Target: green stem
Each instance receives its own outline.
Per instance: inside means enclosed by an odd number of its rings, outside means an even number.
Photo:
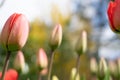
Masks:
[[[103,78],[98,78],[98,80],[106,80]]]
[[[10,57],[11,53],[10,51],[7,51],[7,55],[5,61],[5,65],[4,63],[2,74],[1,80],[4,80],[4,77],[8,67]]]
[[[49,68],[48,71],[49,69],[48,74],[48,80],[50,80],[51,75],[52,67],[54,57],[54,53],[53,51],[51,56]]]
[[[76,72],[74,78],[74,80],[76,80],[76,78],[79,73],[80,61],[80,56],[78,55],[76,63]]]

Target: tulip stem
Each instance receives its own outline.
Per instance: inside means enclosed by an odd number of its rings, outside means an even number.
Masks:
[[[4,80],[4,77],[8,67],[10,57],[11,53],[10,51],[7,51],[7,55],[5,61],[5,65],[4,63],[2,74],[1,80]]]
[[[39,76],[38,80],[42,80],[42,77],[40,73]]]
[[[76,72],[74,78],[74,80],[76,80],[76,78],[79,73],[80,61],[80,55],[78,55],[76,63]]]
[[[51,56],[49,68],[48,75],[48,80],[50,80],[50,79],[52,68],[53,61],[54,57],[54,52],[52,50],[52,55]]]

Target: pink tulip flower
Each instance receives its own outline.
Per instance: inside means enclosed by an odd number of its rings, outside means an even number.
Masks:
[[[48,61],[47,56],[44,50],[45,49],[40,48],[38,52],[36,58],[37,56],[36,60],[37,59],[36,61],[37,65],[39,68],[40,69],[42,69],[47,68],[48,64]]]
[[[25,44],[27,40],[29,31],[29,26],[27,18],[22,14],[15,13],[11,15],[6,22],[2,30],[1,35],[1,42],[4,47],[9,51],[16,51],[21,49]]]
[[[111,28],[114,32],[119,33],[120,31],[120,0],[113,0],[115,1],[110,1],[108,5],[108,9],[107,12],[110,25]]]
[[[16,70],[20,71],[24,72],[23,71],[25,67],[25,61],[24,56],[22,52],[23,51],[18,51],[14,61],[14,66]]]

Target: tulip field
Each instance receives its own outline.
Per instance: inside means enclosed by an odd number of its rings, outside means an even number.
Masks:
[[[80,28],[75,30],[69,26],[71,24],[70,19],[71,18],[66,18],[60,14],[58,14],[56,18],[55,15],[58,12],[52,11],[55,12],[52,16],[53,20],[53,24],[46,24],[40,20],[36,19],[32,21],[30,21],[24,13],[15,12],[9,16],[4,24],[0,34],[0,80],[120,80],[120,58],[118,57],[117,59],[111,60],[104,57],[99,57],[98,54],[100,43],[98,43],[101,36],[97,36],[97,41],[92,40],[93,36],[98,34],[97,33],[93,33],[93,28],[89,27],[92,25],[88,22],[91,20],[84,18],[81,22],[83,27]],[[107,6],[107,9],[105,13],[107,14],[107,19],[109,26],[110,30],[113,31],[114,34],[119,35],[120,31],[120,0],[110,0]],[[102,32],[102,27],[101,30],[98,30]],[[103,39],[103,43],[105,42]]]

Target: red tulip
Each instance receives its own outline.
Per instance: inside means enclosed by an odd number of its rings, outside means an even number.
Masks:
[[[110,25],[111,28],[114,32],[119,33],[120,31],[120,0],[116,0],[114,1],[110,1],[109,5],[108,6],[108,11],[107,12]]]
[[[29,30],[28,19],[27,21],[26,17],[22,14],[15,13],[11,15],[6,22],[2,30],[1,35],[1,42],[4,47],[9,51],[16,51],[22,48],[25,44],[28,36]]]
[[[45,49],[40,48],[37,54],[37,59],[36,57],[37,61],[36,59],[37,66],[38,66],[40,70],[46,68],[47,68],[48,64],[48,61],[47,56],[44,50]]]
[[[18,80],[18,75],[17,71],[14,70],[14,69],[10,69],[6,72],[5,76],[5,80]],[[0,76],[1,78],[2,74],[0,71]]]

